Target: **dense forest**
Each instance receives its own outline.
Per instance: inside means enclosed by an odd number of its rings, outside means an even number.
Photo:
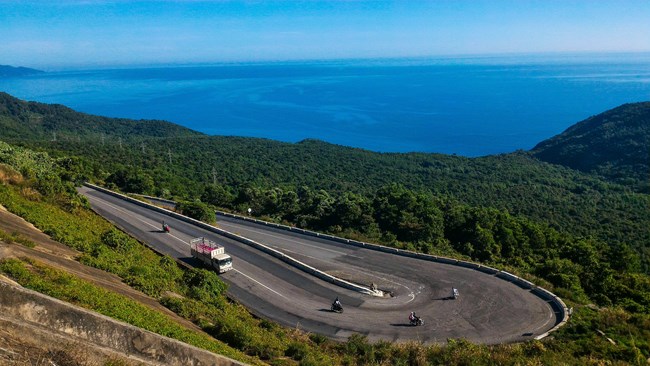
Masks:
[[[125,119],[109,118],[80,113],[61,105],[51,105],[33,102],[27,103],[13,97],[6,93],[0,92],[0,127],[2,131],[1,138],[6,141],[19,140],[42,141],[56,141],[67,142],[94,139],[102,140],[108,137],[117,137],[118,139],[129,140],[133,137],[145,138],[150,137],[197,136],[202,134],[169,122],[144,120],[136,121]]]
[[[353,193],[368,202],[373,201],[377,191],[395,182],[412,191],[469,206],[488,208],[545,225],[561,233],[597,240],[615,246],[630,246],[641,256],[642,270],[648,274],[650,259],[650,224],[650,199],[642,187],[639,171],[647,170],[647,156],[639,149],[630,152],[625,144],[611,142],[612,161],[600,165],[623,171],[635,170],[630,179],[606,179],[601,176],[542,161],[537,158],[550,143],[541,143],[534,153],[520,151],[508,154],[475,158],[423,153],[384,154],[309,140],[294,144],[253,138],[206,136],[166,122],[113,119],[82,114],[62,106],[20,101],[6,94],[0,94],[0,123],[5,140],[60,157],[68,157],[67,168],[77,181],[90,179],[113,184],[126,192],[143,193],[184,200],[205,198],[220,190],[229,198],[205,202],[238,211],[244,206],[266,206],[255,212],[300,225],[307,225],[306,220],[295,221],[285,208],[278,206],[273,214],[273,198],[259,198],[265,196],[297,197],[307,189],[323,193],[333,202]],[[619,135],[630,129],[634,144],[647,147],[648,130],[636,126],[647,126],[648,102],[627,105],[588,120],[615,124]],[[332,225],[318,224],[318,229],[346,230],[338,222]],[[596,128],[601,134],[593,138],[600,141],[612,135],[609,129]],[[591,147],[598,153],[601,143]],[[30,118],[35,113],[41,118]],[[247,193],[251,201],[245,202]]]
[[[206,332],[251,356],[271,361],[284,355],[304,364],[367,364],[388,358],[405,361],[420,351],[428,360],[409,363],[502,363],[494,357],[516,364],[531,357],[540,363],[619,361],[637,363],[650,356],[649,344],[637,342],[650,336],[650,279],[648,275],[649,197],[634,178],[628,181],[597,172],[589,173],[540,161],[533,153],[523,152],[474,159],[434,154],[382,154],[309,140],[294,145],[262,139],[206,136],[165,122],[117,120],[80,114],[65,107],[23,102],[4,94],[0,106],[1,138],[13,144],[0,143],[0,202],[41,226],[53,237],[84,252],[84,263],[115,272],[138,289],[159,297],[164,289],[184,294],[184,300],[160,297],[165,306],[205,327]],[[353,337],[345,344],[336,346],[318,337],[298,338],[269,323],[251,319],[235,326],[234,320],[247,318],[238,311],[227,309],[223,296],[225,285],[206,272],[175,272],[166,260],[146,265],[132,260],[137,246],[108,228],[82,229],[92,219],[84,199],[75,193],[73,186],[84,180],[92,180],[126,192],[145,193],[182,200],[182,208],[195,216],[210,212],[210,207],[240,212],[251,206],[255,215],[280,222],[424,252],[466,258],[513,271],[555,291],[577,310],[571,323],[543,345],[533,343],[518,347],[481,347],[462,342],[444,349],[420,345],[369,344],[361,337]],[[3,262],[0,270],[30,281],[20,263]],[[214,314],[213,324],[187,310],[204,303],[204,314]],[[619,130],[636,120],[634,116],[618,112]],[[598,338],[595,329],[604,330],[615,338],[615,346]],[[610,164],[624,166],[633,160],[618,157]],[[163,266],[167,277],[160,277],[158,266]],[[647,103],[632,106],[648,109]]]
[[[88,210],[87,202],[74,191],[75,169],[69,157],[51,158],[48,154],[0,143],[0,204],[24,217],[55,239],[80,251],[82,263],[115,273],[132,286],[156,298],[171,310],[194,322],[219,342],[175,328],[158,315],[149,313],[129,300],[104,293],[77,279],[36,262],[9,259],[0,261],[0,271],[26,286],[130,322],[137,318],[137,325],[250,363],[260,359],[275,364],[331,365],[336,364],[451,364],[576,364],[610,362],[638,364],[650,355],[650,345],[641,341],[650,337],[650,278],[638,271],[638,256],[627,247],[608,247],[601,242],[562,235],[552,229],[495,209],[471,207],[436,197],[429,193],[412,191],[399,184],[389,184],[376,192],[372,201],[351,193],[339,198],[330,197],[322,191],[302,190],[295,206],[258,206],[262,213],[302,220],[307,225],[332,229],[334,224],[354,235],[378,235],[390,245],[456,256],[466,256],[511,269],[555,291],[576,309],[570,323],[548,340],[517,345],[479,346],[460,340],[451,341],[448,347],[412,343],[392,345],[386,342],[371,344],[363,336],[353,335],[347,342],[337,344],[315,334],[305,335],[255,318],[224,298],[226,287],[213,272],[202,270],[182,271],[169,257],[158,257]],[[239,199],[250,203],[258,193],[268,203],[272,197],[283,198],[283,192],[252,189],[239,198],[214,185],[202,198],[207,202],[217,199],[222,206],[236,205]],[[607,335],[614,343],[606,341],[599,332]],[[592,301],[607,306],[594,308]],[[121,174],[113,174],[117,184]],[[280,199],[280,203],[297,201]]]
[[[650,151],[650,102],[626,104],[583,121],[572,126],[561,134],[540,143],[532,150],[535,157],[551,163],[563,165],[585,172],[598,174],[610,180],[633,187],[642,192],[650,193],[650,175],[648,159]]]

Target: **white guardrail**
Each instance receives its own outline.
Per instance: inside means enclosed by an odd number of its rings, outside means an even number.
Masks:
[[[305,272],[341,287],[362,293],[374,296],[382,296],[381,292],[371,290],[370,288],[358,285],[331,275],[317,269],[295,259],[279,251],[255,241],[194,219],[177,213],[127,196],[89,183],[83,183],[86,186],[130,202],[153,210],[192,224],[226,237],[251,246],[285,262]],[[153,197],[144,197],[146,198],[157,199]]]
[[[351,245],[393,254],[435,262],[459,266],[475,270],[492,275],[512,283],[524,289],[529,290],[535,295],[550,303],[554,311],[558,313],[558,321],[554,327],[548,331],[534,338],[538,340],[544,338],[567,323],[569,316],[568,308],[565,304],[558,296],[547,290],[511,273],[480,264],[451,258],[426,254],[369,243],[338,237],[331,235],[275,223],[265,221],[241,215],[234,214],[221,211],[216,211],[218,215],[230,217],[280,229]],[[149,197],[152,199],[158,199],[154,197]]]
[[[451,258],[426,254],[343,238],[317,232],[266,221],[221,211],[216,211],[217,215],[234,218],[280,229],[360,247],[398,255],[446,264],[459,266],[479,271],[512,283],[530,292],[551,304],[554,311],[558,313],[558,321],[554,327],[548,331],[534,338],[538,340],[544,338],[567,323],[569,316],[569,312],[565,303],[555,294],[533,283],[511,273],[480,264]],[[333,283],[339,284],[329,279],[335,277],[318,270],[294,259],[276,250],[240,236],[175,213],[94,185],[86,183],[85,185],[148,207],[154,207],[160,211],[171,214],[176,217],[189,222],[196,223],[200,226],[218,233],[228,233],[223,235],[258,248],[296,267]],[[368,294],[374,295],[370,289],[337,278],[335,279],[344,283],[358,288],[344,287]],[[165,202],[169,204],[175,204],[177,202],[139,194],[143,198]],[[277,252],[281,257],[270,252]]]

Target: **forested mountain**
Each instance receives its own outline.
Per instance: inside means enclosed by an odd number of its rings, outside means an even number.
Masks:
[[[214,214],[214,206],[239,213],[251,207],[254,215],[279,222],[411,250],[470,259],[512,271],[550,289],[576,308],[570,324],[553,335],[558,339],[524,352],[512,351],[507,358],[486,363],[520,362],[542,354],[543,364],[578,364],[613,359],[638,365],[650,355],[648,340],[650,305],[650,195],[591,174],[539,160],[530,151],[477,158],[432,154],[383,154],[310,140],[294,144],[254,138],[207,136],[165,122],[117,120],[80,114],[64,107],[22,102],[0,93],[0,140],[9,139],[14,144],[0,143],[0,203],[48,225],[50,233],[86,251],[82,259],[125,276],[126,280],[154,292],[169,288],[198,297],[189,307],[174,299],[166,305],[200,324],[208,324],[206,331],[253,355],[295,355],[295,351],[280,344],[288,333],[273,325],[232,327],[244,318],[210,311],[216,323],[205,322],[204,310],[199,315],[186,311],[201,303],[223,308],[221,300],[213,301],[225,289],[217,279],[207,282],[176,274],[166,267],[147,270],[127,250],[138,249],[138,245],[123,245],[123,239],[104,234],[98,239],[77,238],[78,229],[70,228],[77,215],[85,215],[78,221],[85,225],[88,214],[72,185],[88,179],[127,192],[151,194],[180,200],[179,210],[189,215]],[[476,363],[475,346],[463,341],[460,348],[466,357],[461,364]],[[347,342],[341,352],[378,352],[360,343]],[[202,289],[185,292],[186,281],[209,284],[215,295]],[[96,237],[103,231],[93,228],[83,232]],[[58,132],[56,142],[50,137],[52,123]],[[598,334],[606,334],[616,340],[613,345]],[[131,260],[115,260],[113,249],[122,256]],[[393,353],[393,357],[406,361],[410,356]],[[381,363],[366,358],[355,364]],[[41,121],[29,120],[32,113],[40,115]],[[143,124],[159,133],[142,129]]]
[[[572,126],[561,134],[540,143],[532,150],[534,156],[541,160],[570,167],[581,171],[602,175],[608,179],[628,185],[635,185],[637,189],[650,193],[650,173],[649,169],[650,139],[650,102],[643,102],[623,105],[587,119]]]
[[[150,304],[138,306],[131,297],[117,296],[111,291],[102,291],[73,274],[64,274],[60,268],[30,257],[0,259],[0,272],[23,286],[184,342],[254,364],[310,365],[425,364],[466,365],[577,364],[644,364],[650,353],[650,344],[642,340],[650,338],[650,277],[638,272],[638,257],[625,246],[610,246],[590,239],[561,235],[545,226],[492,209],[472,208],[421,193],[416,193],[394,184],[379,189],[371,202],[350,193],[335,200],[321,191],[298,190],[300,201],[274,207],[275,212],[305,211],[308,220],[323,219],[316,216],[330,205],[335,205],[334,217],[349,228],[359,225],[378,228],[405,241],[424,239],[417,242],[387,243],[411,249],[440,251],[446,244],[451,246],[445,254],[470,256],[520,274],[560,295],[574,310],[569,323],[542,341],[502,345],[477,345],[461,339],[449,339],[446,346],[410,342],[406,344],[383,342],[371,343],[364,335],[352,334],[347,342],[335,343],[318,334],[305,334],[298,328],[285,328],[266,320],[253,317],[240,305],[229,302],[224,295],[227,287],[213,271],[178,267],[170,257],[157,255],[90,211],[86,202],[72,186],[81,166],[69,157],[52,158],[47,154],[0,142],[0,204],[46,232],[49,237],[79,251],[75,258],[83,264],[110,272],[130,286],[155,298],[165,307],[192,322],[204,331],[199,335],[179,328],[179,322],[152,312]],[[0,230],[0,240],[11,246],[35,247],[38,254],[44,249],[18,232],[8,233]],[[263,192],[270,202],[283,191],[272,189]],[[256,189],[244,189],[241,196],[255,199]],[[219,191],[216,185],[201,198],[206,200]],[[74,349],[74,354],[84,353]]]
[[[50,140],[72,141],[82,139],[86,141],[94,139],[98,141],[106,137],[112,136],[127,139],[147,137],[198,136],[203,134],[175,124],[163,121],[135,120],[101,117],[78,112],[64,106],[22,101],[4,92],[0,92],[0,136],[4,141],[21,140],[35,140],[39,141]]]
[[[315,191],[322,190],[332,202],[346,194],[356,194],[370,201],[379,190],[395,182],[410,190],[420,191],[471,206],[492,208],[523,216],[572,235],[591,236],[610,244],[625,244],[633,246],[646,258],[650,239],[650,199],[647,194],[636,193],[624,185],[612,183],[572,169],[542,162],[526,152],[474,158],[434,154],[415,153],[405,154],[389,153],[385,154],[309,140],[294,144],[254,138],[205,136],[166,122],[152,121],[147,122],[111,119],[77,113],[65,107],[23,102],[4,94],[0,106],[3,124],[3,139],[13,130],[8,127],[29,123],[29,113],[38,113],[46,121],[54,121],[59,132],[57,141],[53,141],[48,128],[24,128],[24,134],[9,134],[13,141],[60,156],[76,156],[79,160],[68,168],[78,170],[81,177],[114,183],[123,190],[186,199],[196,199],[216,185],[233,197],[242,196],[237,203],[269,206],[261,212],[272,215],[273,204],[259,202],[269,197],[296,197],[305,188]],[[65,138],[74,131],[85,131],[76,138]],[[106,134],[101,140],[98,130]],[[325,210],[316,216],[324,217]]]
[[[23,76],[43,73],[43,71],[35,69],[23,67],[15,67],[7,65],[0,65],[0,78],[9,77],[18,77]]]

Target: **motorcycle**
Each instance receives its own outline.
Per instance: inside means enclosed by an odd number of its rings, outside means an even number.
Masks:
[[[166,233],[170,233],[170,229],[169,225],[165,224],[164,223],[162,227],[164,232]]]
[[[342,313],[343,311],[342,305],[339,303],[333,303],[331,306],[331,311],[333,312]]]
[[[459,295],[459,293],[458,289],[454,288],[452,288],[452,295],[453,299],[458,299]]]
[[[413,326],[420,326],[424,325],[424,320],[422,318],[418,317],[417,317],[413,319],[410,319],[410,325]]]

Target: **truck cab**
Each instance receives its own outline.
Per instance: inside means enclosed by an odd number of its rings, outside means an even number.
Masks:
[[[212,259],[212,267],[218,270],[219,273],[223,273],[232,269],[232,259],[230,255],[224,253],[222,254],[216,254]]]
[[[213,241],[202,237],[191,239],[190,243],[191,253],[193,257],[200,260],[205,264],[213,268],[219,272],[217,273],[224,273],[232,269],[232,260],[231,256],[225,253],[225,248]]]

